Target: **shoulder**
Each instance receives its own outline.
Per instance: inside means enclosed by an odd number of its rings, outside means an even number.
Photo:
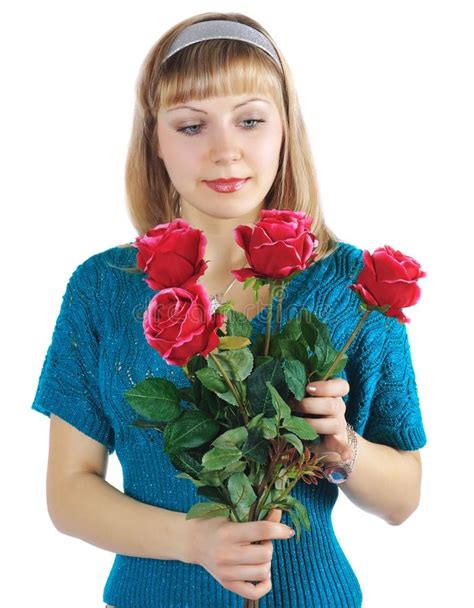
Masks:
[[[349,243],[342,241],[338,241],[334,250],[328,255],[320,260],[317,259],[307,270],[302,273],[300,278],[301,284],[305,289],[323,291],[329,296],[338,297],[341,291],[346,289],[349,284],[355,281],[363,266],[363,250]]]
[[[124,274],[124,270],[136,266],[136,249],[130,246],[130,242],[109,248],[91,255],[84,260],[73,270],[70,281],[77,286],[96,288],[103,282],[116,279],[122,274]]]
[[[342,241],[338,241],[336,244],[335,250],[319,262],[316,262],[323,266],[325,270],[341,277],[353,278],[354,272],[358,273],[361,269],[363,265],[363,250],[352,244]]]

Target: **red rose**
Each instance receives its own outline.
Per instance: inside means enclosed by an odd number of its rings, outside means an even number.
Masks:
[[[234,230],[235,239],[239,246],[243,248],[250,268],[244,268],[230,271],[240,281],[244,281],[249,277],[256,277],[276,279],[281,279],[306,268],[313,262],[316,256],[314,250],[318,242],[310,230],[312,221],[310,217],[299,211],[281,210],[261,210],[260,218],[253,228],[243,225],[238,226]]]
[[[144,280],[151,289],[158,290],[170,287],[180,287],[197,281],[207,268],[207,264],[203,258],[207,242],[202,230],[191,228],[187,222],[179,218],[169,223],[157,225],[143,236],[136,238],[134,245],[139,250],[137,254],[137,264],[139,268],[148,274],[148,278]]]
[[[377,248],[372,255],[368,251],[364,251],[363,256],[364,266],[355,283],[349,286],[369,308],[379,307],[389,305],[390,307],[384,314],[391,317],[395,317],[402,323],[406,323],[410,320],[404,315],[401,309],[416,304],[419,300],[421,291],[417,283],[418,279],[426,276],[425,272],[420,269],[420,265],[416,260],[397,251],[386,244],[383,248]]]
[[[199,284],[190,284],[186,289],[180,288],[170,288],[164,289],[154,296],[144,314],[143,327],[147,342],[171,365],[184,366],[196,354],[206,355],[218,346],[219,340],[217,329],[224,323],[224,317],[221,313],[212,314],[210,301],[205,288]]]

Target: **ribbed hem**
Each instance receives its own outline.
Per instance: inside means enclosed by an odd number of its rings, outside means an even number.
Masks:
[[[362,604],[362,593],[358,581],[333,532],[330,514],[339,490],[324,480],[317,487],[300,482],[291,493],[304,504],[313,501],[315,512],[309,512],[311,528],[308,532],[302,529],[300,543],[295,539],[273,541],[274,551],[272,563],[272,590],[260,600],[260,608],[360,608]],[[103,598],[106,603],[122,608],[243,608],[244,599],[225,589],[202,567],[173,560],[167,561],[117,556],[105,588]],[[287,513],[282,514],[282,523],[292,526],[292,520]]]

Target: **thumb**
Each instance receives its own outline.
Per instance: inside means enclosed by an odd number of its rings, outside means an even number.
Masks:
[[[269,511],[269,513],[265,516],[265,520],[279,523],[281,522],[282,510],[280,509],[273,509]]]

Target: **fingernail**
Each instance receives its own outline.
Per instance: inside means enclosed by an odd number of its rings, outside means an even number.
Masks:
[[[308,386],[307,390],[312,393],[318,392],[317,391],[317,387],[315,386]]]
[[[295,530],[291,529],[289,533],[289,537],[291,537],[295,535]]]

